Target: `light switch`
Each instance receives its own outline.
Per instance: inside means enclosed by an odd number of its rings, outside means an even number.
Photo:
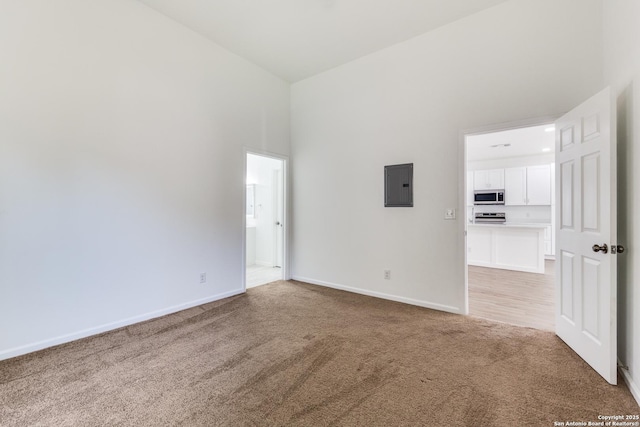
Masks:
[[[445,210],[445,220],[455,220],[456,216],[456,210],[452,208],[449,208]]]

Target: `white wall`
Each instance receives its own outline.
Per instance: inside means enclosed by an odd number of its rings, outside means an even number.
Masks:
[[[640,3],[636,0],[607,0],[603,2],[604,28],[604,58],[606,83],[611,85],[617,101],[618,127],[618,241],[627,248],[627,253],[618,257],[618,356],[622,363],[630,368],[624,373],[636,400],[640,401],[640,249],[640,173],[640,60]]]
[[[541,155],[504,158],[490,159],[478,161],[470,161],[466,164],[469,171],[490,169],[495,169],[515,167],[520,167],[533,166],[545,164],[551,164],[555,162],[555,154],[541,154]]]
[[[464,311],[464,214],[455,221],[444,221],[445,208],[456,207],[462,213],[462,155],[459,151],[460,131],[482,126],[564,113],[602,88],[602,29],[600,0],[514,0],[292,85],[292,142],[294,231],[293,276],[300,279],[457,312]],[[383,165],[414,162],[414,208],[383,208]],[[391,269],[391,281],[383,279],[383,269]]]
[[[0,359],[242,291],[244,146],[288,155],[289,151],[289,85],[135,1],[129,0],[2,0],[0,18],[0,251]],[[208,272],[207,284],[199,284],[199,273]]]

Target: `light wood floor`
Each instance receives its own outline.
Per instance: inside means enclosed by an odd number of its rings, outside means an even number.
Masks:
[[[282,269],[277,267],[269,267],[257,265],[251,265],[246,268],[246,288],[249,288],[273,282],[278,280],[282,280],[283,276]]]
[[[545,274],[528,273],[472,266],[468,266],[469,300],[469,314],[473,316],[518,325],[553,331],[554,327],[554,293],[555,261],[545,261]]]

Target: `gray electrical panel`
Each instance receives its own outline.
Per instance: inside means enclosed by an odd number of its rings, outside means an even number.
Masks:
[[[403,164],[385,166],[384,171],[385,199],[385,207],[413,207],[413,163]]]

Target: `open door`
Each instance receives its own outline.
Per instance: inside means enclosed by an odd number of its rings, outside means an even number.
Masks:
[[[283,169],[278,169],[273,172],[273,182],[274,212],[274,267],[282,268],[283,264],[284,242],[284,194]]]
[[[556,121],[556,243],[556,334],[612,385],[617,383],[616,357],[616,255],[618,251],[616,220],[616,163],[615,106],[608,87]]]

